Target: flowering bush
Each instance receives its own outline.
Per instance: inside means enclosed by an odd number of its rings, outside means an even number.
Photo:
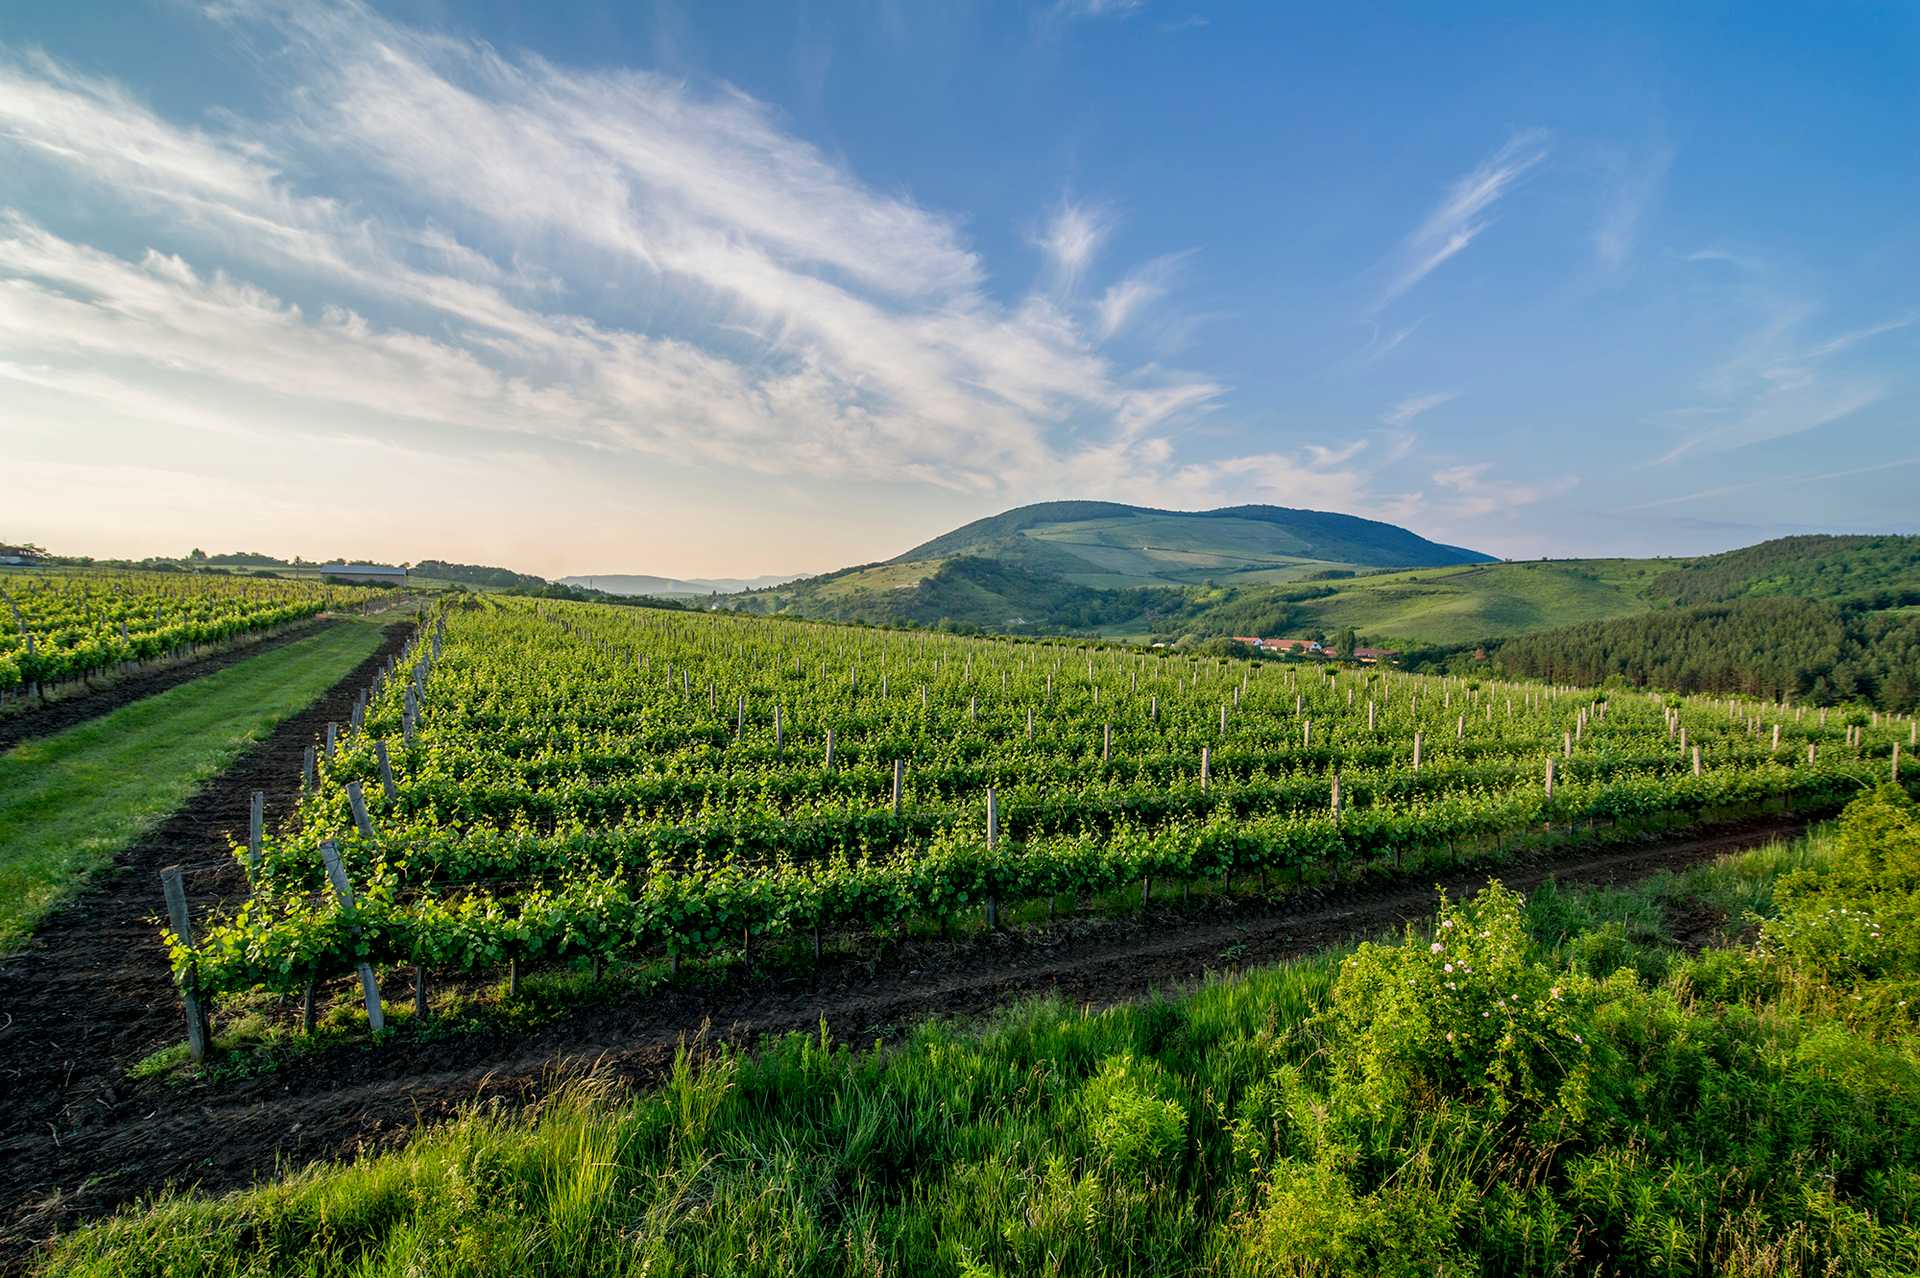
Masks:
[[[1577,1106],[1584,1076],[1592,987],[1585,977],[1555,970],[1531,957],[1520,895],[1494,882],[1464,904],[1443,897],[1431,940],[1409,931],[1399,945],[1364,944],[1343,963],[1324,1019],[1335,1079],[1356,1089],[1364,1106],[1381,1116],[1444,1094],[1483,1104],[1502,1114],[1517,1108],[1539,1109],[1551,1101]]]

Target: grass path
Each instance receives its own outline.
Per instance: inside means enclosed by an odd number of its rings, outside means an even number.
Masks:
[[[246,747],[268,735],[280,721],[299,711],[377,649],[383,635],[379,625],[351,620],[51,736],[23,743],[0,756],[0,954],[18,946],[45,912],[223,769]]]

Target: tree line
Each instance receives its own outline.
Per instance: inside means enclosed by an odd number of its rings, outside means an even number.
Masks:
[[[1687,693],[1732,693],[1821,704],[1862,702],[1897,712],[1913,711],[1920,700],[1920,613],[1868,612],[1787,597],[1659,610],[1635,617],[1574,625],[1517,637],[1476,649],[1423,654],[1422,664],[1458,667],[1485,661],[1505,676],[1595,685],[1613,679]]]

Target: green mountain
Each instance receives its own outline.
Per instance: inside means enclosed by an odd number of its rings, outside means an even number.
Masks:
[[[1102,502],[1053,502],[1027,506],[971,523],[886,561],[728,597],[723,605],[745,611],[795,614],[825,619],[1019,633],[1098,633],[1122,638],[1192,629],[1210,608],[1246,596],[1285,608],[1275,588],[1387,569],[1491,564],[1491,556],[1435,543],[1394,525],[1338,514],[1261,505],[1186,513]],[[1291,624],[1295,615],[1284,611],[1268,619]]]
[[[1092,502],[1060,502],[1026,507],[966,525],[890,560],[728,598],[727,607],[845,621],[1013,633],[1090,635],[1119,640],[1200,641],[1226,636],[1333,637],[1352,629],[1367,643],[1408,651],[1411,660],[1473,669],[1488,656],[1512,672],[1591,680],[1615,673],[1636,682],[1676,681],[1690,688],[1792,688],[1823,697],[1869,696],[1896,705],[1919,678],[1907,636],[1920,614],[1920,537],[1811,536],[1787,538],[1698,558],[1497,561],[1371,520],[1264,506],[1187,513]],[[1781,659],[1675,665],[1669,655],[1705,635],[1741,653],[1775,644]],[[1789,655],[1778,639],[1784,614],[1757,606],[1785,599],[1819,606],[1819,620],[1798,619],[1819,644],[1796,640]],[[1692,615],[1702,607],[1739,608],[1738,614]]]
[[[1433,566],[1493,562],[1493,557],[1472,550],[1435,543],[1394,525],[1342,514],[1257,505],[1186,512],[1090,501],[1058,501],[1025,506],[970,523],[895,557],[893,565],[977,555],[1093,588],[1190,585],[1204,582],[1252,584],[1295,580],[1332,569]]]

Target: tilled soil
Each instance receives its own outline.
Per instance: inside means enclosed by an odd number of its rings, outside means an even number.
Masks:
[[[14,1227],[27,1220],[62,1220],[90,1200],[85,1192],[66,1202],[77,1186],[96,1173],[118,1183],[120,1170],[100,1162],[99,1137],[152,1110],[157,1098],[127,1084],[127,1067],[183,1033],[183,1017],[156,926],[165,908],[157,873],[168,865],[182,865],[194,911],[245,894],[245,877],[224,850],[227,831],[244,831],[252,790],[266,791],[269,817],[286,811],[297,795],[303,748],[323,733],[326,721],[346,721],[355,695],[405,642],[411,626],[393,625],[379,651],[300,714],[291,717],[136,843],[82,892],[43,919],[25,948],[0,963],[0,1241],[0,1263],[24,1240]],[[241,649],[232,659],[245,659],[295,635]]]
[[[322,618],[295,623],[261,640],[247,643],[184,663],[125,676],[102,680],[94,691],[70,693],[46,704],[16,709],[0,718],[0,751],[8,750],[21,742],[48,735],[91,720],[146,697],[195,680],[258,655],[309,636],[331,623]]]
[[[917,941],[829,954],[819,968],[738,977],[716,987],[667,987],[645,996],[582,1008],[531,1032],[479,1032],[439,1041],[341,1045],[270,1077],[215,1086],[126,1081],[126,1066],[182,1035],[179,1005],[147,919],[160,908],[155,870],[174,859],[200,871],[195,896],[242,891],[240,877],[216,849],[220,831],[243,821],[247,792],[263,785],[285,803],[301,749],[371,673],[372,662],[217,783],[215,793],[128,856],[128,872],[44,929],[27,967],[17,960],[0,973],[0,988],[27,993],[33,1017],[0,1034],[0,1074],[21,1101],[6,1114],[0,1140],[0,1264],[54,1233],[169,1184],[219,1190],[242,1186],[303,1163],[386,1146],[480,1098],[524,1105],[589,1072],[639,1086],[660,1077],[685,1039],[742,1044],[766,1034],[817,1029],[823,1018],[837,1038],[858,1043],[891,1037],[925,1017],[977,1015],[1027,995],[1054,994],[1077,1004],[1104,1005],[1191,984],[1207,974],[1296,956],[1431,917],[1435,883],[1461,895],[1485,883],[1486,868],[1297,895],[1280,904],[1251,900],[1156,904],[1133,917],[1082,919],[973,939]],[[1692,838],[1508,863],[1494,873],[1511,885],[1625,883],[1798,832],[1802,822],[1778,819]]]

